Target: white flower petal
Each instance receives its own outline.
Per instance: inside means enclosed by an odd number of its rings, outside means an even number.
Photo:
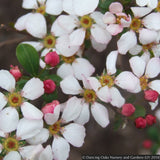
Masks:
[[[62,0],[57,0],[59,1],[55,0],[47,0],[46,3],[46,13],[53,15],[57,15],[61,14],[62,10],[63,10],[62,7]]]
[[[11,92],[15,89],[15,85],[16,83],[15,79],[9,71],[5,70],[0,70],[0,87],[10,92]]]
[[[137,44],[137,40],[136,35],[133,31],[129,31],[125,33],[124,33],[117,42],[118,49],[119,53],[124,55],[125,54],[129,51],[128,50],[135,46]]]
[[[38,98],[42,95],[44,94],[44,90],[43,86],[44,86],[42,81],[38,78],[33,78],[29,80],[25,85],[22,90],[22,96],[28,99],[33,100]]]
[[[129,52],[131,55],[135,55],[139,54],[142,50],[142,46],[137,44],[129,50]]]
[[[3,108],[7,103],[7,99],[4,94],[0,92],[0,110],[4,109]]]
[[[160,71],[160,59],[155,57],[155,58],[150,59],[148,63],[147,63],[145,75],[150,78],[154,78],[159,75]]]
[[[40,132],[31,138],[25,140],[29,143],[29,144],[34,145],[42,144],[46,142],[48,140],[49,136],[49,130],[44,128],[42,128]]]
[[[157,7],[158,5],[158,0],[149,0],[148,5],[149,7],[153,9]]]
[[[85,37],[85,35],[86,31],[82,28],[80,28],[75,30],[69,35],[70,45],[73,46],[79,46],[83,44]]]
[[[72,123],[66,126],[64,126],[64,128],[61,132],[65,139],[71,144],[76,147],[81,147],[83,145],[85,136],[86,134],[85,135],[85,130],[84,126],[80,125],[81,124]]]
[[[76,58],[76,59],[72,64],[73,69],[75,77],[79,80],[82,80],[82,74],[87,77],[91,76],[95,71],[95,68],[94,67],[87,59],[83,58]]]
[[[117,35],[117,34],[122,32],[123,30],[123,26],[122,26],[118,24],[111,24],[107,26],[106,29],[110,34],[114,36]]]
[[[155,80],[151,81],[148,85],[149,87],[150,88],[156,91],[160,94],[160,80]]]
[[[114,87],[112,87],[111,89],[110,87],[111,99],[112,99],[110,103],[114,106],[118,107],[119,108],[123,107],[122,106],[125,102],[125,100],[122,96],[118,89]]]
[[[25,118],[33,120],[31,119],[38,119],[36,120],[41,119],[42,119],[43,115],[43,114],[40,110],[30,103],[28,102],[24,102],[23,104],[22,102],[21,109],[22,113]]]
[[[151,110],[153,110],[157,107],[158,103],[158,99],[154,102],[149,102],[150,106],[151,106]]]
[[[68,94],[76,95],[82,93],[83,90],[80,85],[77,79],[70,75],[71,76],[68,76],[65,78],[60,82],[60,86],[63,92],[63,93]]]
[[[114,3],[111,3],[109,7],[109,11],[116,14],[117,13],[121,13],[123,11],[123,7],[121,3],[117,2],[112,2]]]
[[[74,97],[71,98],[67,101],[66,106],[63,111],[62,116],[63,117],[61,117],[64,122],[66,123],[71,121],[75,119],[79,116],[82,109],[81,99],[78,98],[74,96]]]
[[[28,17],[26,23],[26,28],[27,32],[31,34],[33,36],[37,38],[44,38],[47,33],[47,27],[46,29],[47,25],[46,27],[46,21],[43,15],[39,13],[33,13],[29,16]]]
[[[82,109],[80,114],[78,118],[74,120],[74,122],[82,125],[86,124],[89,120],[90,116],[89,109],[89,103],[83,103],[82,105]]]
[[[117,62],[118,51],[113,51],[111,52],[110,52],[106,59],[106,66],[107,74],[112,75],[112,74],[116,73],[117,69],[116,71],[116,60]]]
[[[149,0],[136,0],[136,4],[140,6],[143,6],[147,5]]]
[[[105,50],[107,46],[107,44],[104,44],[98,43],[93,39],[95,38],[91,38],[92,47],[96,50],[96,51],[101,52]]]
[[[28,44],[32,46],[38,51],[42,50],[43,46],[44,48],[43,43],[34,41],[24,41],[26,42],[22,42],[22,44]]]
[[[53,154],[53,158],[59,160],[66,160],[69,156],[70,146],[67,141],[63,138],[58,136],[54,137],[54,139],[52,145]]]
[[[75,13],[79,16],[81,16],[91,13],[97,8],[99,1],[100,0],[80,0],[82,1],[77,0],[73,0],[73,5]]]
[[[16,134],[18,138],[22,139],[22,140],[30,138],[34,136],[40,132],[43,126],[43,120],[30,120],[23,118],[19,121]]]
[[[160,122],[160,109],[158,109],[157,111],[156,109],[155,115]]]
[[[12,131],[16,130],[19,120],[19,116],[17,111],[16,109],[11,107],[8,107],[4,109],[0,112],[0,130],[4,131],[6,133],[12,132]]]
[[[106,12],[103,17],[103,22],[106,24],[112,24],[116,23],[116,17],[113,13],[109,12]]]
[[[110,41],[112,37],[110,33],[109,32],[98,25],[97,24],[93,24],[91,28],[91,34],[95,40],[96,42],[104,44],[108,44]]]
[[[75,15],[75,12],[73,6],[73,0],[63,0],[63,10],[67,13],[71,15]]]
[[[52,149],[50,145],[49,145],[40,153],[39,160],[53,160],[53,156]]]
[[[109,117],[107,108],[106,108],[102,105],[96,102],[93,104],[92,104],[91,108],[91,112],[94,118],[99,125],[104,128],[109,124]]]
[[[12,159],[17,160],[21,160],[21,158],[20,154],[16,151],[10,151],[4,158],[3,160],[14,160]]]
[[[148,7],[131,7],[131,9],[134,15],[134,17],[142,17],[146,15],[152,11],[152,9]],[[141,1],[143,0],[139,0]]]
[[[135,57],[130,58],[129,62],[132,70],[135,75],[140,78],[144,73],[146,65],[146,63],[143,59],[138,56],[133,56]]]
[[[37,0],[23,0],[22,7],[26,9],[34,9],[38,8]]]

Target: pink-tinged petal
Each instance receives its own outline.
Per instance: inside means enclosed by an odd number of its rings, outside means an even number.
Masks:
[[[16,136],[22,140],[30,138],[34,136],[40,132],[43,126],[43,120],[31,120],[23,118],[19,121],[17,128]]]
[[[95,68],[94,67],[87,59],[83,58],[77,58],[72,64],[73,69],[75,77],[79,80],[82,80],[82,74],[87,77],[91,76],[95,71]]]
[[[43,151],[43,147],[40,143],[40,145],[30,145],[19,148],[19,151],[23,159],[28,160],[34,160],[32,159],[37,160],[36,157],[38,155]]]
[[[74,75],[74,72],[72,67],[71,64],[63,63],[57,70],[57,75],[64,79],[66,77],[70,75]]]
[[[114,87],[113,87],[109,89],[111,90],[110,91],[112,99],[110,103],[114,106],[118,107],[119,108],[123,107],[122,106],[125,102],[125,100],[122,96],[118,89]]]
[[[96,94],[101,101],[102,99],[102,101],[107,103],[111,101],[111,96],[108,86],[103,86],[105,87],[100,88]]]
[[[21,31],[26,29],[26,22],[28,18],[28,17],[32,15],[32,13],[27,13],[29,14],[26,14],[17,19],[17,20],[14,26],[17,30]]]
[[[82,109],[80,114],[78,118],[74,120],[74,122],[82,125],[86,124],[89,120],[90,116],[89,109],[89,103],[82,103],[84,104],[80,104],[82,105]]]
[[[106,12],[103,17],[103,22],[106,24],[112,24],[116,23],[116,19],[115,15],[110,12]]]
[[[62,5],[62,0],[57,0],[59,1],[55,0],[47,0],[46,3],[46,13],[53,15],[57,15],[61,14],[62,10],[63,10]]]
[[[52,149],[50,145],[49,145],[40,153],[39,160],[53,160],[53,154]]]
[[[67,13],[71,15],[75,15],[75,12],[73,6],[73,0],[63,0],[63,10]]]
[[[101,86],[101,85],[97,78],[93,77],[85,77],[83,74],[83,79],[82,79],[84,87],[86,88],[84,89],[93,89],[96,93],[98,90]]]
[[[81,124],[72,123],[71,124],[64,126],[64,127],[61,132],[65,139],[71,144],[76,147],[81,147],[83,145],[85,136],[86,135],[84,126],[80,125]]]
[[[121,3],[117,2],[112,2],[114,3],[111,3],[109,7],[109,11],[113,13],[121,13],[123,11],[123,7]]]
[[[142,50],[142,46],[137,44],[129,50],[129,52],[131,55],[135,55],[139,54]]]
[[[143,23],[145,27],[152,30],[156,30],[156,31],[160,30],[160,20],[159,22],[160,17],[160,13],[152,13],[148,15],[144,18],[143,19]]]
[[[147,5],[149,0],[136,0],[136,4],[140,6],[143,6]]]
[[[95,38],[91,38],[92,47],[98,52],[101,52],[105,50],[107,46],[107,44],[104,44],[98,43],[93,39]]]
[[[149,87],[150,88],[156,91],[160,94],[160,80],[155,80],[151,81],[148,85]]]
[[[34,41],[24,41],[26,42],[22,42],[22,44],[28,44],[32,46],[38,51],[42,50],[43,46],[44,48],[43,43]]]
[[[56,136],[56,138],[55,136],[52,144],[53,158],[56,160],[66,160],[69,156],[70,146],[67,141],[63,138],[58,136]]]
[[[31,119],[38,119],[36,120],[41,119],[42,119],[43,115],[43,114],[40,110],[30,103],[28,102],[24,102],[23,104],[22,102],[21,109],[22,113],[25,118],[33,120]]]
[[[99,0],[80,0],[82,1],[77,0],[73,0],[73,5],[75,13],[79,16],[83,16],[93,12],[97,7],[99,2]]]
[[[123,29],[122,25],[116,24],[111,24],[107,26],[106,29],[110,34],[114,36],[117,35],[117,34],[122,32],[123,30]]]
[[[31,144],[32,145],[36,145],[45,143],[48,139],[49,137],[49,130],[44,128],[42,128],[40,132],[31,138],[27,139],[26,138],[27,143]]]
[[[80,46],[70,46],[69,36],[67,35],[62,35],[64,36],[59,36],[61,37],[57,38],[56,42],[56,46],[57,50],[61,53],[60,54],[66,57],[69,57],[73,55],[79,50]]]
[[[97,11],[94,11],[94,12],[90,14],[90,16],[95,22],[95,23],[99,25],[103,28],[105,28],[106,24],[104,24],[103,20],[103,16],[104,16],[101,12]]]
[[[132,74],[134,73],[127,71],[123,71],[125,72],[122,72],[117,76],[115,80],[115,84],[119,86],[119,87],[128,91],[131,92],[135,90],[139,84],[139,79],[134,75]]]
[[[111,75],[115,73],[116,73],[117,69],[116,71],[116,64],[118,53],[117,49],[116,51],[114,51],[110,52],[106,59],[106,66],[107,74]]]
[[[85,37],[86,32],[83,28],[79,28],[79,29],[74,30],[69,36],[70,45],[73,46],[81,46],[83,44]]]
[[[38,5],[37,0],[23,0],[22,7],[26,9],[34,9],[38,8]]]
[[[129,62],[130,64],[130,68],[131,66],[132,71],[136,76],[140,78],[144,73],[146,65],[146,63],[143,59],[138,56],[133,56],[135,57],[130,58]]]
[[[27,18],[26,25],[26,29],[28,33],[37,38],[44,38],[47,33],[47,28],[46,21],[43,15],[39,13],[33,13]]]
[[[19,120],[19,116],[17,111],[16,109],[11,107],[8,107],[4,109],[0,112],[0,130],[4,131],[6,133],[12,132],[12,131],[16,130]]]
[[[158,5],[158,0],[150,0],[148,3],[148,7],[152,8],[153,9],[157,7]]]
[[[152,11],[152,9],[147,7],[131,7],[131,9],[134,15],[134,17],[142,17],[146,15]]]
[[[57,22],[60,27],[64,29],[63,30],[67,33],[71,33],[74,29],[75,28],[76,28],[79,21],[77,17],[72,15],[61,15],[57,18]]]
[[[8,152],[8,154],[2,159],[5,160],[14,160],[12,159],[17,160],[21,160],[21,158],[20,154],[16,151],[12,151]]]
[[[7,99],[4,94],[0,92],[0,110],[2,110],[7,103]]]
[[[79,94],[83,92],[83,90],[80,85],[77,79],[74,77],[70,75],[71,76],[68,76],[65,78],[60,82],[60,86],[63,92],[63,93],[68,94],[75,95]]]
[[[109,32],[98,25],[97,24],[93,24],[91,28],[91,34],[93,38],[94,38],[97,43],[108,44],[110,41],[112,37],[110,33]]]
[[[151,110],[153,110],[157,107],[158,103],[158,99],[154,102],[149,102],[150,107],[151,105]]]
[[[102,105],[96,102],[93,104],[92,104],[91,108],[91,112],[94,118],[99,125],[104,128],[108,125],[110,121],[109,122],[109,117],[107,108],[106,108]]]
[[[80,115],[82,108],[81,99],[78,98],[74,96],[74,97],[71,98],[67,101],[66,106],[63,111],[62,116],[62,118],[61,116],[63,122],[67,123],[75,119]]]
[[[59,118],[61,107],[60,105],[57,105],[54,110],[54,111],[53,115],[52,113],[48,113],[44,115],[45,122],[49,125],[53,125]]]
[[[125,33],[124,33],[117,42],[118,49],[119,53],[124,55],[125,54],[129,51],[128,50],[135,46],[137,44],[137,40],[136,35],[133,31],[129,31]]]
[[[11,92],[15,89],[15,85],[16,83],[15,79],[9,71],[5,70],[0,70],[0,87],[10,92]]]
[[[155,58],[150,59],[146,67],[146,70],[145,75],[150,78],[154,78],[159,75],[160,71],[160,59],[155,57]]]
[[[140,29],[139,32],[139,41],[144,45],[151,43],[156,41],[157,37],[157,35],[158,35],[156,31],[151,30],[147,29]]]
[[[22,90],[22,96],[28,99],[33,100],[37,99],[38,98],[44,94],[44,90],[43,86],[44,86],[42,81],[38,78],[33,78],[29,80],[25,85]]]

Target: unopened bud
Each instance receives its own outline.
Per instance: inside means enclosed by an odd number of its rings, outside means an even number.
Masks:
[[[143,118],[143,117],[139,117],[135,119],[135,122],[136,128],[142,129],[140,128],[145,128],[147,124],[146,119]]]
[[[122,107],[122,113],[121,111],[122,115],[126,116],[130,116],[135,112],[135,108],[132,104],[128,103],[129,104],[124,104]]]
[[[14,77],[17,82],[22,76],[22,74],[18,67],[19,66],[15,66],[11,65],[10,68],[11,66],[10,72]]]
[[[49,94],[53,92],[54,90],[55,92],[56,86],[56,85],[54,81],[50,79],[46,79],[48,80],[43,81],[45,93],[48,93]]]
[[[156,117],[152,115],[151,116],[150,114],[145,117],[145,118],[147,122],[147,125],[151,126],[152,125],[155,123],[156,123]]]
[[[143,147],[147,149],[150,149],[152,145],[152,141],[150,140],[147,140],[143,141]]]
[[[144,91],[145,96],[144,94],[144,97],[145,99],[151,102],[155,102],[157,99],[159,95],[157,91],[153,90],[148,90]]]

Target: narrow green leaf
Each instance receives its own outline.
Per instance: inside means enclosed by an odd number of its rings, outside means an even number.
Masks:
[[[123,124],[123,120],[121,116],[117,114],[116,114],[113,126],[114,130],[117,131]]]
[[[16,55],[19,62],[27,72],[34,76],[36,76],[38,74],[39,66],[39,57],[38,53],[31,45],[27,44],[19,44],[16,49]]]
[[[52,101],[57,99],[58,98],[58,94],[57,91],[55,91],[51,94],[46,94],[46,93],[42,96],[43,100],[47,102],[48,103],[52,102]]]
[[[155,143],[157,144],[154,144],[151,148],[151,154],[154,155],[156,154],[160,146],[158,145],[160,144]]]
[[[158,128],[154,127],[149,127],[147,131],[147,135],[148,135],[150,139],[156,142],[159,142],[160,140],[160,130],[159,132]]]
[[[146,115],[146,111],[144,107],[143,106],[135,105],[136,110],[135,111],[133,115],[135,118],[140,117],[140,116],[143,117]]]

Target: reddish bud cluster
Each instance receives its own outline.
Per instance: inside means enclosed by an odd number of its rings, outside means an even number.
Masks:
[[[19,66],[16,66],[10,65],[11,69],[10,68],[10,72],[14,77],[17,82],[22,76],[22,74],[18,67]]]
[[[145,99],[151,102],[155,102],[157,99],[159,95],[159,93],[157,91],[153,90],[148,90],[144,91],[145,96],[144,94],[144,97]]]
[[[130,116],[135,112],[135,108],[132,104],[128,103],[129,104],[124,104],[122,107],[122,112],[121,110],[122,115],[126,116]]]
[[[56,86],[56,85],[54,81],[50,79],[46,79],[48,80],[43,81],[45,93],[48,93],[49,94],[53,92],[54,90],[55,92]]]
[[[150,149],[152,145],[152,141],[148,139],[144,141],[143,142],[143,147],[147,149]]]

